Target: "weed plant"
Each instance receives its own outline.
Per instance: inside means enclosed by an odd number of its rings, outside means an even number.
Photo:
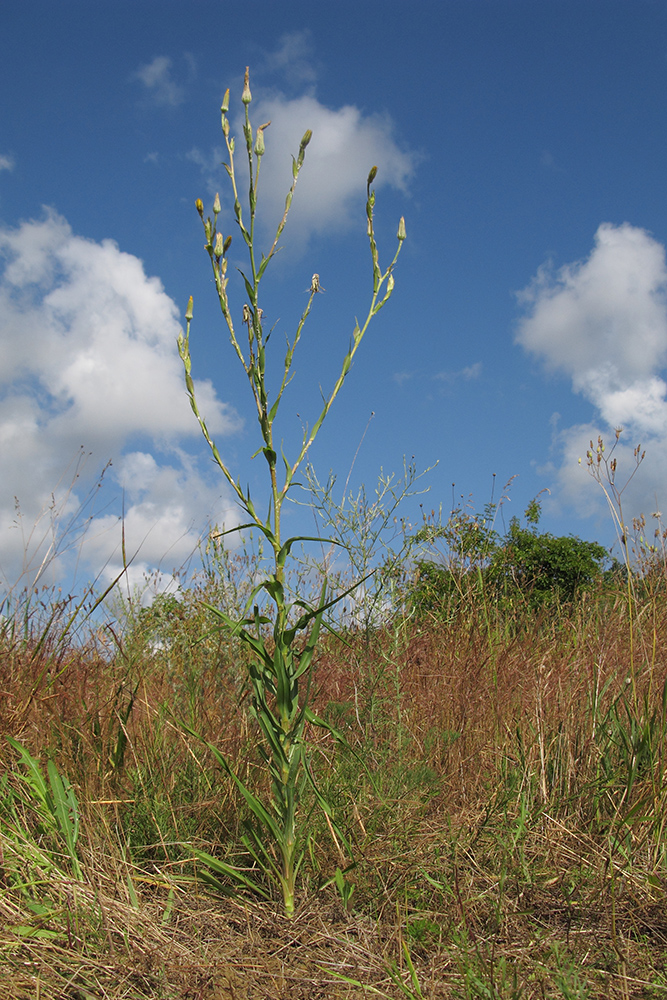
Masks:
[[[210,611],[249,649],[248,680],[252,713],[258,726],[259,752],[270,779],[269,797],[253,790],[212,743],[209,748],[228,771],[254,818],[243,841],[259,870],[280,887],[286,916],[294,915],[296,877],[304,854],[307,829],[302,829],[299,818],[303,790],[307,784],[324,812],[330,812],[313,779],[306,739],[306,725],[327,725],[315,716],[309,705],[310,672],[324,613],[346,594],[328,595],[326,579],[315,607],[287,590],[286,566],[296,545],[309,539],[282,536],[282,511],[296,477],[347,376],[370,323],[390,298],[395,284],[393,273],[405,235],[404,220],[399,222],[397,251],[387,269],[381,270],[374,230],[375,192],[371,189],[378,169],[373,166],[368,175],[366,213],[372,270],[372,295],[364,323],[356,323],[340,373],[312,426],[306,426],[295,458],[289,459],[278,445],[275,427],[283,395],[293,376],[294,356],[317,295],[323,292],[318,274],[312,275],[308,300],[291,342],[288,337],[282,378],[271,396],[266,369],[270,332],[265,332],[260,287],[267,268],[278,249],[312,133],[305,132],[292,166],[292,184],[287,194],[284,213],[267,254],[257,255],[257,215],[260,169],[265,150],[264,133],[270,121],[253,129],[248,111],[252,100],[247,69],[243,92],[245,149],[248,169],[248,210],[242,208],[235,161],[235,143],[228,120],[229,90],[222,100],[222,129],[228,156],[225,168],[232,188],[234,216],[249,257],[248,273],[241,272],[248,300],[238,312],[228,300],[228,254],[233,238],[217,230],[222,203],[216,194],[212,217],[204,218],[203,203],[197,200],[223,319],[235,354],[249,382],[260,431],[260,445],[253,457],[262,455],[267,464],[269,498],[267,514],[259,513],[249,491],[243,488],[222,457],[199,410],[191,374],[190,333],[193,311],[192,297],[186,310],[187,330],[178,340],[191,406],[214,458],[248,521],[234,530],[252,529],[262,535],[272,556],[272,570],[251,590],[242,618],[234,620],[226,610],[211,604]],[[211,871],[263,893],[264,888],[240,869],[200,852],[199,859]],[[236,330],[245,325],[248,347],[243,350]]]

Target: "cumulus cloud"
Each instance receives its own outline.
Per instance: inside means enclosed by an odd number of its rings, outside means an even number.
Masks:
[[[11,172],[15,166],[15,161],[13,157],[9,155],[0,154],[0,171],[6,170]]]
[[[405,191],[414,166],[414,156],[398,148],[391,119],[385,114],[364,115],[357,107],[350,105],[335,109],[327,108],[311,95],[289,100],[277,96],[259,101],[256,113],[258,122],[271,121],[271,127],[266,132],[267,158],[262,164],[261,193],[277,220],[282,213],[286,191],[291,180],[291,156],[298,150],[300,141],[307,129],[312,129],[313,137],[306,153],[307,167],[302,171],[290,216],[291,231],[306,235],[344,229],[353,222],[353,204],[364,194],[369,168],[378,165],[377,188],[387,184]]]
[[[160,106],[168,106],[177,107],[185,101],[185,87],[173,80],[172,61],[168,56],[157,56],[149,63],[142,66],[132,75],[132,79],[138,80],[146,87],[146,94],[151,103]]]
[[[269,92],[255,87],[252,79],[253,100],[251,110],[254,126],[271,121],[265,133],[266,154],[262,160],[259,187],[262,219],[273,233],[283,213],[286,195],[292,181],[292,157],[297,154],[301,139],[309,128],[313,134],[306,155],[306,163],[300,175],[288,222],[290,243],[304,245],[312,235],[345,230],[358,219],[370,167],[377,165],[376,189],[386,184],[406,192],[420,154],[400,147],[391,117],[385,113],[365,113],[353,104],[333,109],[321,103],[315,95],[308,61],[295,57],[291,68],[300,67],[298,74],[301,85],[307,92],[293,98],[277,91]],[[210,195],[219,190],[222,196],[226,177],[220,163],[228,158],[222,145],[209,151],[191,150],[187,156],[201,167]],[[286,60],[290,52],[301,51],[303,40],[301,35],[285,37],[281,51],[272,59]],[[237,139],[237,163],[241,163],[244,150],[242,119],[232,120],[232,130]]]
[[[194,547],[207,518],[234,523],[218,481],[206,478],[183,446],[190,439],[200,441],[184,389],[176,342],[180,326],[177,309],[157,278],[146,276],[141,262],[109,240],[97,243],[74,234],[64,218],[48,210],[43,219],[25,222],[13,229],[0,228],[0,260],[5,260],[0,279],[0,449],[4,471],[0,484],[0,570],[5,586],[14,583],[23,570],[38,567],[55,535],[50,522],[56,517],[62,525],[84,508],[87,528],[84,554],[79,554],[90,573],[105,569],[107,577],[122,566],[119,496],[125,495],[125,544],[128,555],[138,552],[136,565],[145,569],[166,562],[170,568],[179,566]],[[223,435],[239,428],[236,414],[218,399],[209,380],[197,383],[200,405],[214,434]],[[94,506],[86,502],[94,475],[111,459],[103,491],[93,490]],[[66,558],[52,564],[51,575],[68,571]],[[85,470],[75,465],[82,450],[92,455]]]
[[[646,231],[626,223],[618,226],[605,223],[598,227],[592,252],[587,258],[556,270],[546,264],[519,297],[525,313],[518,325],[516,341],[545,364],[548,370],[562,372],[570,378],[573,390],[587,399],[596,410],[592,423],[562,430],[557,437],[562,459],[559,475],[563,496],[573,502],[582,513],[592,512],[591,485],[577,463],[600,433],[611,448],[617,426],[625,429],[617,448],[619,484],[634,469],[633,448],[640,440],[648,452],[646,463],[628,489],[628,515],[655,509],[656,497],[664,496],[667,482],[667,386],[663,373],[667,359],[667,267],[664,247]]]

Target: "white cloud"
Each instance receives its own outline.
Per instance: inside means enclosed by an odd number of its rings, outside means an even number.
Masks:
[[[291,99],[278,92],[268,96],[261,94],[250,106],[254,127],[270,121],[272,125],[264,131],[266,152],[261,162],[259,181],[259,212],[267,233],[273,233],[284,211],[286,195],[292,181],[292,157],[297,155],[303,134],[310,128],[313,134],[299,178],[286,229],[291,244],[305,244],[312,235],[345,230],[363,216],[367,176],[371,167],[377,165],[376,189],[386,185],[405,191],[419,158],[418,154],[401,148],[395,136],[393,123],[388,114],[364,114],[357,106],[349,105],[336,109],[325,107],[312,93]],[[209,152],[193,149],[187,156],[202,168],[210,195],[218,190],[223,200],[227,192],[227,178],[221,162],[227,160],[226,150],[220,145]],[[234,119],[231,132],[236,136],[236,160],[239,170],[245,170],[245,147],[241,119]]]
[[[6,155],[0,154],[0,171],[6,170],[11,172],[15,166],[15,162],[14,158],[10,155]]]
[[[587,398],[595,409],[595,422],[561,431],[557,438],[563,457],[559,475],[563,498],[574,504],[581,513],[591,513],[594,491],[585,470],[585,452],[601,433],[609,451],[614,441],[614,428],[625,428],[615,453],[618,460],[617,482],[621,486],[634,469],[633,449],[640,441],[647,450],[647,459],[625,494],[629,517],[655,508],[656,496],[664,495],[667,482],[667,383],[663,375],[667,357],[667,267],[664,247],[646,231],[626,223],[619,226],[603,223],[596,232],[594,249],[586,259],[555,270],[548,266],[541,268],[532,283],[518,295],[526,313],[518,325],[517,342],[543,361],[548,370],[564,372],[571,380],[573,390]]]
[[[10,586],[28,562],[39,566],[48,537],[51,515],[60,510],[60,519],[76,516],[97,470],[112,460],[103,491],[97,491],[94,509],[89,509],[84,561],[90,572],[121,565],[119,505],[111,512],[98,508],[125,493],[125,536],[128,555],[141,548],[139,559],[148,567],[167,559],[170,569],[184,561],[209,517],[234,523],[219,480],[204,477],[182,445],[189,439],[199,444],[199,431],[188,403],[175,341],[180,329],[178,311],[157,278],[146,276],[141,262],[109,240],[98,243],[74,235],[64,218],[48,211],[43,219],[0,230],[0,256],[6,260],[0,279],[0,447],[4,472],[0,484],[0,573]],[[218,399],[209,380],[197,383],[200,405],[214,434],[218,436],[235,431],[240,424],[234,412]],[[73,473],[65,471],[82,447],[93,455],[72,486]],[[66,558],[52,567],[52,573],[66,572]],[[21,516],[17,521],[14,497],[20,500]],[[41,516],[40,527],[28,538]]]
[[[265,134],[267,153],[261,164],[260,192],[269,213],[277,223],[283,212],[286,193],[291,182],[291,157],[297,153],[301,139],[308,128],[314,134],[307,149],[305,165],[300,175],[289,219],[290,233],[303,239],[313,234],[345,229],[358,218],[352,208],[365,197],[365,186],[369,170],[374,165],[378,166],[376,189],[388,184],[405,191],[414,167],[414,156],[400,149],[395,139],[393,125],[388,115],[364,115],[357,107],[349,105],[338,109],[327,108],[311,95],[289,100],[279,96],[258,101],[253,109],[256,122],[272,121]]]
[[[132,75],[132,79],[137,79],[143,83],[152,103],[162,106],[170,106],[175,107],[181,105],[185,99],[185,88],[174,80],[172,74],[172,60],[165,56],[156,56],[151,63],[142,66]]]
[[[307,30],[286,33],[280,39],[278,48],[267,56],[266,64],[269,69],[281,72],[290,83],[301,84],[315,84],[317,72],[312,62],[313,49],[311,33]]]
[[[466,381],[475,380],[481,376],[482,370],[482,363],[478,361],[471,364],[457,371],[444,370],[436,373],[432,377],[434,380],[448,384],[452,384],[462,379]]]

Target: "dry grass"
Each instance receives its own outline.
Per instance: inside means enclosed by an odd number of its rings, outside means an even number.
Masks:
[[[488,622],[478,607],[455,624],[411,623],[323,647],[316,670],[316,705],[344,734],[356,757],[316,732],[315,772],[354,847],[355,864],[346,871],[347,905],[330,877],[345,861],[323,820],[315,819],[302,875],[300,909],[291,923],[270,903],[217,896],[200,883],[186,844],[228,857],[237,845],[242,810],[228,778],[177,723],[181,719],[224,750],[248,776],[255,774],[252,727],[237,706],[236,650],[187,641],[201,625],[185,619],[177,646],[152,652],[125,639],[113,649],[94,640],[80,648],[6,642],[3,657],[2,731],[21,740],[44,763],[49,755],[76,788],[81,814],[79,853],[84,879],[76,881],[32,813],[9,746],[3,747],[0,895],[0,998],[323,998],[374,996],[447,998],[656,997],[667,995],[667,873],[664,866],[667,765],[661,694],[667,675],[667,602],[654,593],[637,616],[633,653],[634,689],[626,682],[631,668],[627,613],[622,599],[593,600],[568,616],[509,630]],[[16,834],[16,817],[33,833],[29,844]]]

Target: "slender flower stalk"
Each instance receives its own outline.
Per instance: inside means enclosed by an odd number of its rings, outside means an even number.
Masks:
[[[234,531],[253,527],[265,537],[273,556],[273,571],[253,589],[241,621],[234,621],[221,608],[210,608],[224,627],[240,637],[252,653],[249,669],[251,709],[263,738],[259,751],[272,781],[268,803],[249,789],[215,747],[210,748],[232,777],[257,823],[243,842],[264,874],[281,886],[285,915],[294,915],[296,878],[303,855],[304,835],[297,818],[303,785],[309,784],[319,805],[331,820],[330,810],[313,780],[305,732],[308,723],[332,730],[311,711],[308,702],[311,667],[324,613],[351,591],[329,598],[324,584],[317,608],[300,599],[290,600],[285,587],[287,561],[295,543],[322,540],[282,536],[282,507],[319,431],[343,385],[371,321],[390,298],[394,287],[393,271],[405,237],[405,222],[400,219],[395,256],[385,271],[381,270],[374,232],[375,193],[371,188],[378,169],[374,166],[368,175],[366,212],[373,278],[372,294],[365,321],[356,324],[339,375],[310,428],[306,427],[298,453],[290,460],[276,448],[274,429],[283,395],[291,379],[295,353],[317,295],[323,291],[317,273],[311,279],[308,300],[285,354],[282,377],[272,398],[266,381],[266,354],[269,337],[264,332],[259,287],[270,262],[277,251],[312,134],[306,130],[292,164],[292,183],[285,200],[285,208],[269,252],[256,257],[256,223],[259,170],[265,151],[266,122],[253,131],[248,109],[252,99],[247,68],[242,96],[248,178],[247,209],[242,208],[235,162],[235,142],[228,122],[229,90],[221,106],[221,123],[228,156],[225,168],[231,187],[235,222],[248,249],[249,269],[243,276],[247,299],[241,311],[241,325],[236,327],[228,294],[228,255],[232,240],[217,228],[222,203],[216,194],[212,217],[204,217],[203,203],[198,199],[195,204],[203,226],[220,307],[232,348],[247,377],[260,430],[260,444],[253,457],[262,455],[266,461],[270,495],[268,516],[260,515],[249,490],[243,488],[221,455],[200,412],[195,394],[190,347],[193,301],[190,297],[185,315],[187,332],[178,341],[191,406],[217,465],[230,486],[247,520]],[[208,871],[235,881],[238,887],[266,891],[248,876],[218,860],[198,852]],[[259,612],[259,597],[262,591],[274,607],[270,616]]]

